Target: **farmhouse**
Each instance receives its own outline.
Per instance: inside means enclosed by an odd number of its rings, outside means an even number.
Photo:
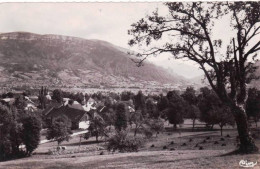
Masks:
[[[89,116],[86,111],[73,108],[72,108],[68,106],[62,106],[60,107],[51,109],[46,116],[47,120],[50,120],[51,122],[56,118],[64,115],[68,117],[68,119],[70,119],[72,123],[72,129],[79,129],[79,128],[83,129],[87,129],[89,125]]]

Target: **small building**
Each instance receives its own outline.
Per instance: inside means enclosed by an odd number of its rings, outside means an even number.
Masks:
[[[67,116],[70,120],[72,124],[71,129],[79,129],[79,128],[83,129],[87,129],[89,126],[89,116],[86,111],[73,108],[72,108],[68,106],[63,106],[56,108],[52,108],[48,113],[46,116],[46,119],[52,122],[54,119],[60,116]]]

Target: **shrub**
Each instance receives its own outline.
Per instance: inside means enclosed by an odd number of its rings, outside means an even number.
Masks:
[[[84,139],[88,140],[91,136],[91,134],[92,133],[88,132],[84,134]]]
[[[138,151],[138,150],[141,146],[144,140],[141,138],[128,136],[126,131],[117,131],[115,135],[110,138],[109,138],[107,147],[108,151],[113,151],[114,153],[117,149],[120,152],[134,152]]]
[[[146,128],[145,130],[144,128],[144,135],[147,137],[145,138],[149,138],[148,139],[152,137],[153,134],[151,130]]]

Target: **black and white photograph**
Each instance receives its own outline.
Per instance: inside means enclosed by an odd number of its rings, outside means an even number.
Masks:
[[[148,1],[141,2],[127,1],[117,2],[101,1],[17,2],[0,1],[0,169],[234,169],[245,168],[260,169],[260,16],[260,1],[175,1]]]

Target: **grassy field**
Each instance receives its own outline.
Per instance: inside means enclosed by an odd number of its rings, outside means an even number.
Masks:
[[[82,139],[82,143],[79,143],[80,139],[78,136],[74,137],[68,142],[62,143],[68,148],[62,154],[48,154],[49,149],[55,149],[57,143],[53,142],[42,144],[37,149],[32,157],[2,162],[0,164],[0,169],[8,169],[47,168],[72,168],[123,168],[202,168],[239,168],[239,160],[245,160],[259,163],[255,168],[260,168],[260,154],[242,155],[224,155],[236,149],[236,139],[237,133],[235,129],[226,127],[221,138],[219,130],[207,131],[199,129],[193,132],[184,125],[180,130],[174,131],[171,126],[165,125],[166,129],[156,137],[155,136],[140,149],[139,152],[133,153],[110,153],[105,150],[105,142],[96,143],[94,137],[87,140]],[[259,148],[260,146],[260,139],[257,137],[256,142]],[[186,121],[185,124],[190,123]],[[100,155],[101,151],[103,155]]]

